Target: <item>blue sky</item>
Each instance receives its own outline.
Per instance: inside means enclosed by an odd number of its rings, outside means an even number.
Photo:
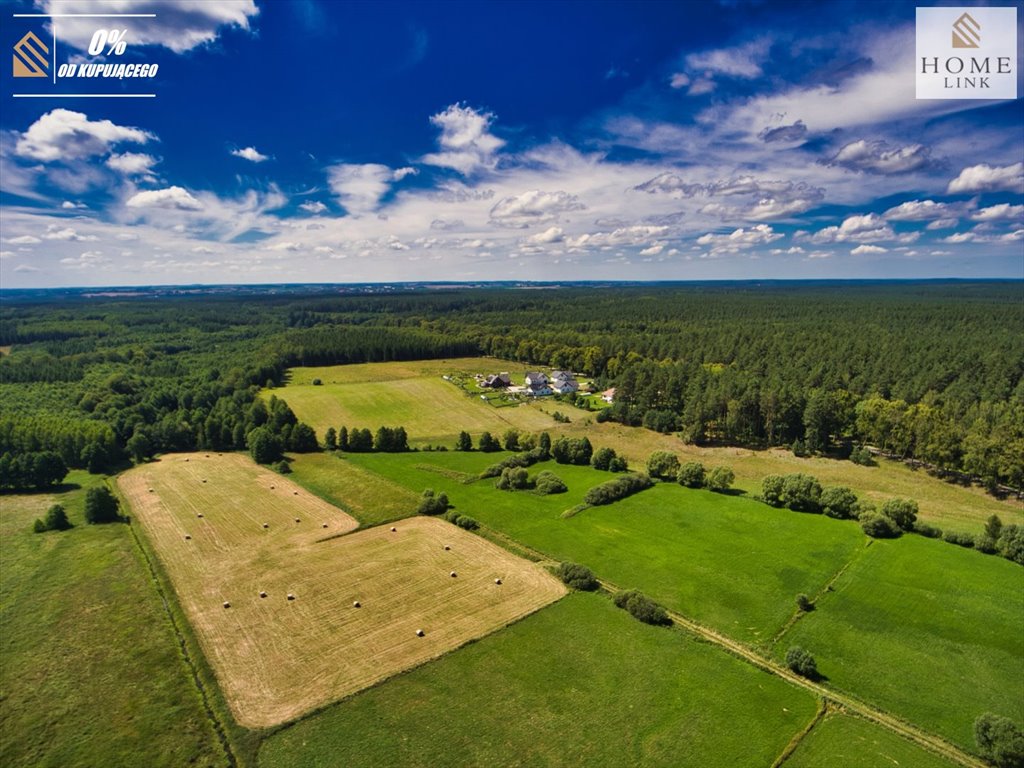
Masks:
[[[2,41],[11,46],[31,29],[44,39],[57,32],[57,63],[157,63],[159,75],[144,82],[94,80],[83,85],[14,78],[4,65],[0,129],[0,283],[3,287],[319,281],[991,277],[1024,277],[1024,101],[917,100],[914,96],[915,3],[886,2],[354,3],[336,1],[17,0],[2,4]],[[116,19],[129,44],[124,54],[87,55],[91,35],[115,19],[12,19],[12,13],[101,13],[156,13],[156,19]],[[25,92],[156,93],[156,98],[13,98]]]

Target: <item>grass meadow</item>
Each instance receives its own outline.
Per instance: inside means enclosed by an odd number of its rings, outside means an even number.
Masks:
[[[800,742],[797,748],[784,764],[786,768],[873,768],[881,766],[891,766],[901,768],[953,768],[954,764],[889,731],[862,719],[840,714],[829,714],[810,731]]]
[[[103,480],[79,470],[69,473],[64,492],[0,496],[0,653],[4,659],[0,677],[0,737],[3,764],[9,768],[118,765],[179,766],[221,766],[226,761],[182,657],[159,596],[126,525],[87,526],[83,518],[85,489]],[[74,529],[34,535],[30,526],[53,502],[64,504]]]
[[[768,765],[816,713],[814,697],[676,630],[640,624],[600,595],[575,593],[502,631],[428,665],[392,679],[269,737],[259,754],[261,768],[359,768],[363,766],[621,766],[630,765],[707,768]]]
[[[911,535],[895,541],[877,541],[837,581],[833,590],[784,637],[777,650],[780,658],[791,644],[801,645],[811,651],[830,683],[969,748],[973,746],[973,721],[987,710],[1024,723],[1024,568],[1003,559]]]
[[[587,489],[613,477],[610,473],[549,462],[531,468],[532,475],[546,468],[562,478],[570,488],[566,494],[543,497],[527,492],[496,491],[493,479],[467,484],[437,470],[477,474],[503,454],[447,453],[392,455],[352,455],[348,460],[416,491],[428,487],[445,491],[458,510],[555,559],[585,563],[601,576],[624,588],[638,588],[671,608],[734,637],[755,644],[766,644],[794,612],[797,593],[816,594],[864,544],[866,538],[855,524],[770,508],[752,500],[664,483],[613,505],[589,508],[567,519],[561,513],[580,503]]]
[[[803,472],[816,476],[825,485],[845,485],[878,504],[894,496],[916,499],[920,507],[922,520],[946,529],[978,533],[989,516],[997,513],[1005,523],[1024,524],[1024,504],[1013,500],[1000,501],[976,487],[967,488],[934,478],[925,471],[883,459],[873,468],[821,457],[799,458],[784,449],[759,450],[725,447],[700,447],[685,444],[677,437],[611,423],[596,424],[595,414],[547,398],[521,406],[497,408],[467,394],[441,377],[458,372],[471,374],[508,371],[519,381],[527,369],[521,364],[487,358],[382,363],[290,369],[288,386],[263,393],[285,399],[301,420],[313,425],[321,437],[327,427],[354,427],[405,426],[414,445],[441,444],[451,447],[462,429],[476,436],[486,429],[499,437],[506,429],[589,437],[595,447],[611,446],[640,468],[654,450],[671,450],[683,460],[702,461],[707,467],[725,463],[736,472],[736,487],[757,494],[765,475]],[[549,416],[557,409],[571,418],[568,424],[557,423]],[[322,380],[322,386],[312,386],[314,377]]]

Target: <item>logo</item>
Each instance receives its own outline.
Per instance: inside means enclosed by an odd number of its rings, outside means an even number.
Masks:
[[[952,38],[952,47],[963,49],[975,49],[979,47],[980,39],[980,25],[970,14],[965,12],[957,20],[953,25]]]
[[[13,68],[13,77],[17,78],[36,77],[48,77],[50,49],[33,32],[29,31],[14,45]]]
[[[915,71],[916,99],[982,99],[987,100],[1016,99],[1019,67],[1017,44],[1017,7],[976,6],[972,7],[917,7],[916,12],[916,42]]]

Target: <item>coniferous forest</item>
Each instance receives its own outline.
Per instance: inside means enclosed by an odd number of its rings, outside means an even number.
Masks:
[[[254,435],[285,450],[316,450],[318,437],[282,401],[258,399],[259,388],[282,384],[291,366],[459,357],[484,354],[534,365],[569,369],[591,376],[600,387],[616,387],[615,404],[598,417],[678,435],[687,442],[751,446],[793,446],[800,451],[846,455],[864,445],[977,478],[992,488],[1024,486],[1024,293],[1021,282],[885,282],[877,283],[738,283],[447,289],[400,287],[384,292],[272,291],[264,289],[92,296],[66,292],[7,293],[0,324],[0,463],[21,456],[20,472],[4,474],[37,486],[55,460],[96,471],[168,451],[245,449]]]

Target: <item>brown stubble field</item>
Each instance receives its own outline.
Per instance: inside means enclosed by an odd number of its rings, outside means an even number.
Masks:
[[[117,483],[157,552],[239,724],[258,729],[280,724],[447,652],[521,618],[564,595],[564,586],[542,569],[440,519],[415,518],[339,536],[358,527],[354,519],[282,477],[255,465],[244,455],[172,455],[126,472]]]

